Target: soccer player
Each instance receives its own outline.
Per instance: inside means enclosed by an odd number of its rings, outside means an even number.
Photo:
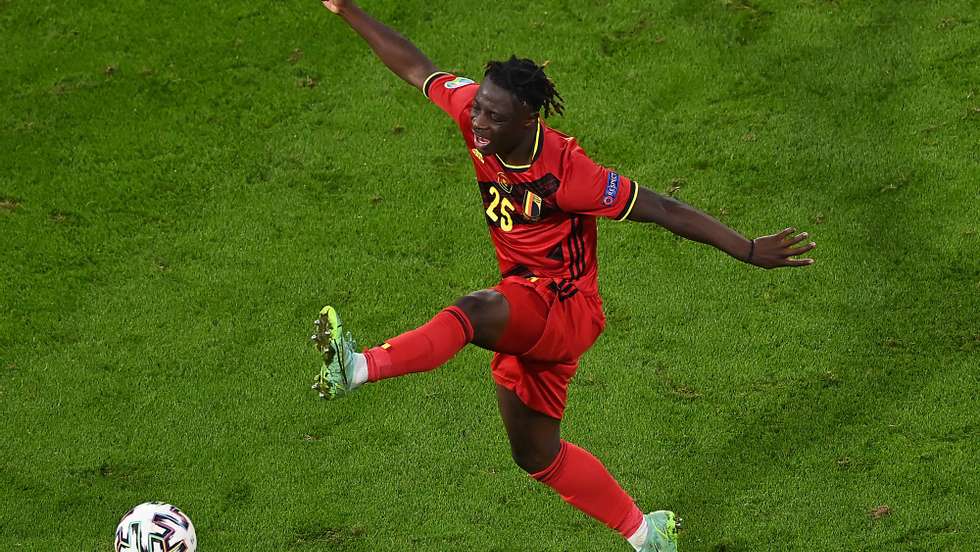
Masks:
[[[477,178],[482,204],[501,274],[498,285],[462,297],[421,326],[360,354],[349,333],[344,334],[340,317],[330,305],[321,309],[313,339],[324,360],[313,386],[326,398],[340,397],[366,383],[433,369],[445,363],[469,342],[494,352],[491,367],[500,411],[516,464],[537,480],[555,490],[567,502],[621,534],[635,550],[664,552],[677,550],[677,520],[673,512],[661,510],[645,515],[595,456],[559,437],[568,383],[576,371],[580,357],[603,331],[605,320],[597,285],[596,217],[655,223],[680,236],[714,246],[736,259],[764,268],[810,265],[814,260],[798,257],[816,246],[794,228],[749,240],[703,212],[638,185],[633,180],[594,163],[571,137],[550,128],[542,118],[563,111],[562,99],[541,67],[527,58],[488,62],[482,83],[438,70],[412,43],[359,8],[352,0],[321,0],[325,7],[348,23],[392,72],[419,90],[453,119],[462,132]]]

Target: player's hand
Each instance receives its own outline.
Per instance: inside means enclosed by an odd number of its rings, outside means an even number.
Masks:
[[[349,6],[352,2],[345,0],[321,0],[322,3],[327,9],[336,14],[339,14],[343,10]]]
[[[811,241],[801,246],[796,246],[809,237],[805,231],[794,236],[796,228],[787,228],[776,234],[755,238],[751,258],[746,260],[753,265],[768,269],[789,266],[807,266],[815,263],[814,259],[808,258],[801,259],[795,258],[810,251],[816,247],[816,243]]]

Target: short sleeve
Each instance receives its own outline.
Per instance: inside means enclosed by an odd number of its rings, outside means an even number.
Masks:
[[[470,79],[443,72],[435,72],[424,81],[422,88],[423,94],[445,112],[459,124],[463,118],[468,116],[467,112],[479,86],[476,82]]]
[[[600,217],[610,218],[620,221],[626,219],[635,204],[638,187],[632,180],[598,164],[591,160],[579,146],[573,141],[563,156],[561,184],[556,194],[556,202],[563,211]]]

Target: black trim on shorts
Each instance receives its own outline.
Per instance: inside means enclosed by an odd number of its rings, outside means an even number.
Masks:
[[[556,294],[560,302],[564,301],[578,293],[578,289],[572,280],[564,279],[558,282],[552,282],[549,286]]]

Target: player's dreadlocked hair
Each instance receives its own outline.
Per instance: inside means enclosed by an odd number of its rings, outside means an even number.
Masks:
[[[523,102],[536,112],[543,109],[545,118],[554,112],[561,116],[564,112],[563,99],[555,88],[553,82],[543,73],[547,62],[540,66],[530,59],[520,59],[513,55],[506,62],[491,61],[486,64],[485,76],[491,79],[497,85],[509,91],[519,100]]]

